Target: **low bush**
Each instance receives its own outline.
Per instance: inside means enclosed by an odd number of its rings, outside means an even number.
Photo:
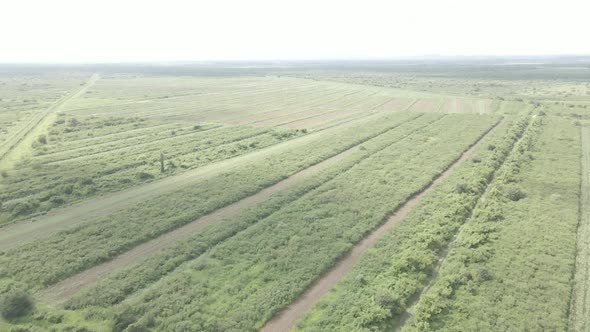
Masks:
[[[29,294],[24,291],[20,290],[15,290],[1,295],[2,297],[0,300],[0,314],[4,319],[10,320],[29,314],[32,310],[34,306],[33,301]]]

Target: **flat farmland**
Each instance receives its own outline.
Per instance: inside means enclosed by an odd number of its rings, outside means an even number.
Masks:
[[[507,69],[482,73],[481,68],[448,64],[419,70],[393,63],[385,67],[369,62],[359,68],[324,64],[255,65],[83,66],[61,69],[0,70],[0,331],[584,331],[588,325],[588,194],[589,99],[586,85],[563,75],[559,68],[544,68],[537,78],[515,76]]]

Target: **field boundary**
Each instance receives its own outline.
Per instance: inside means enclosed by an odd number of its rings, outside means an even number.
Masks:
[[[590,262],[587,261],[590,254],[590,191],[590,128],[584,126],[580,128],[581,144],[581,156],[580,160],[581,168],[580,194],[579,209],[579,222],[577,231],[575,264],[572,278],[573,282],[569,311],[568,329],[578,331],[587,331],[589,327],[590,323],[589,311],[590,307]]]
[[[424,188],[410,196],[407,200],[388,217],[384,221],[381,225],[371,231],[362,239],[358,242],[333,265],[334,266],[324,273],[305,290],[295,301],[278,313],[261,328],[261,331],[266,332],[278,331],[279,332],[290,330],[298,319],[306,312],[324,295],[349,271],[356,265],[361,258],[364,252],[368,249],[388,230],[396,225],[399,221],[403,219],[412,208],[419,203],[422,197],[432,190],[435,186],[443,180],[459,165],[469,157],[487,135],[497,128],[504,118],[501,118],[487,130],[442,171],[433,177],[433,178]]]

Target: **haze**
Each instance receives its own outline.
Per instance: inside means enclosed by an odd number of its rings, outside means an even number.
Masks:
[[[277,59],[312,59],[383,58],[420,55],[518,55],[541,54],[590,54],[590,44],[586,43],[588,3],[582,0],[570,0],[555,2],[521,1],[428,1],[284,1],[255,0],[251,1],[112,1],[19,1],[4,1],[0,18],[1,62],[108,62]]]

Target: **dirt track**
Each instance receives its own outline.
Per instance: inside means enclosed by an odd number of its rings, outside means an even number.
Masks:
[[[111,272],[138,262],[142,259],[198,232],[207,226],[225,219],[237,216],[248,207],[267,199],[273,194],[297,184],[314,174],[333,165],[355,151],[358,145],[292,175],[288,178],[266,188],[257,193],[200,218],[192,222],[149,241],[139,245],[109,261],[95,266],[47,288],[41,292],[40,298],[47,303],[58,304],[62,303],[80,290],[93,284]]]
[[[327,272],[320,278],[298,299],[272,319],[260,330],[266,332],[276,331],[280,332],[289,331],[300,317],[306,312],[324,295],[361,259],[363,253],[370,247],[387,231],[394,226],[407,215],[408,212],[429,192],[440,182],[446,178],[456,167],[468,158],[481,142],[483,138],[496,129],[501,121],[496,124],[481,137],[444,171],[440,174],[421,192],[412,197],[380,226],[353,247],[348,254],[338,261],[332,269]]]
[[[301,137],[271,146],[249,154],[225,160],[196,169],[117,192],[89,199],[74,205],[54,210],[45,215],[11,224],[0,228],[0,251],[8,249],[17,245],[50,235],[75,225],[81,224],[96,217],[104,216],[138,202],[164,194],[232,169],[240,168],[243,163],[259,160],[267,155],[277,153],[297,147],[306,145],[322,137],[326,133],[346,127],[356,125],[372,118],[372,116],[366,116],[361,119],[345,123]]]

